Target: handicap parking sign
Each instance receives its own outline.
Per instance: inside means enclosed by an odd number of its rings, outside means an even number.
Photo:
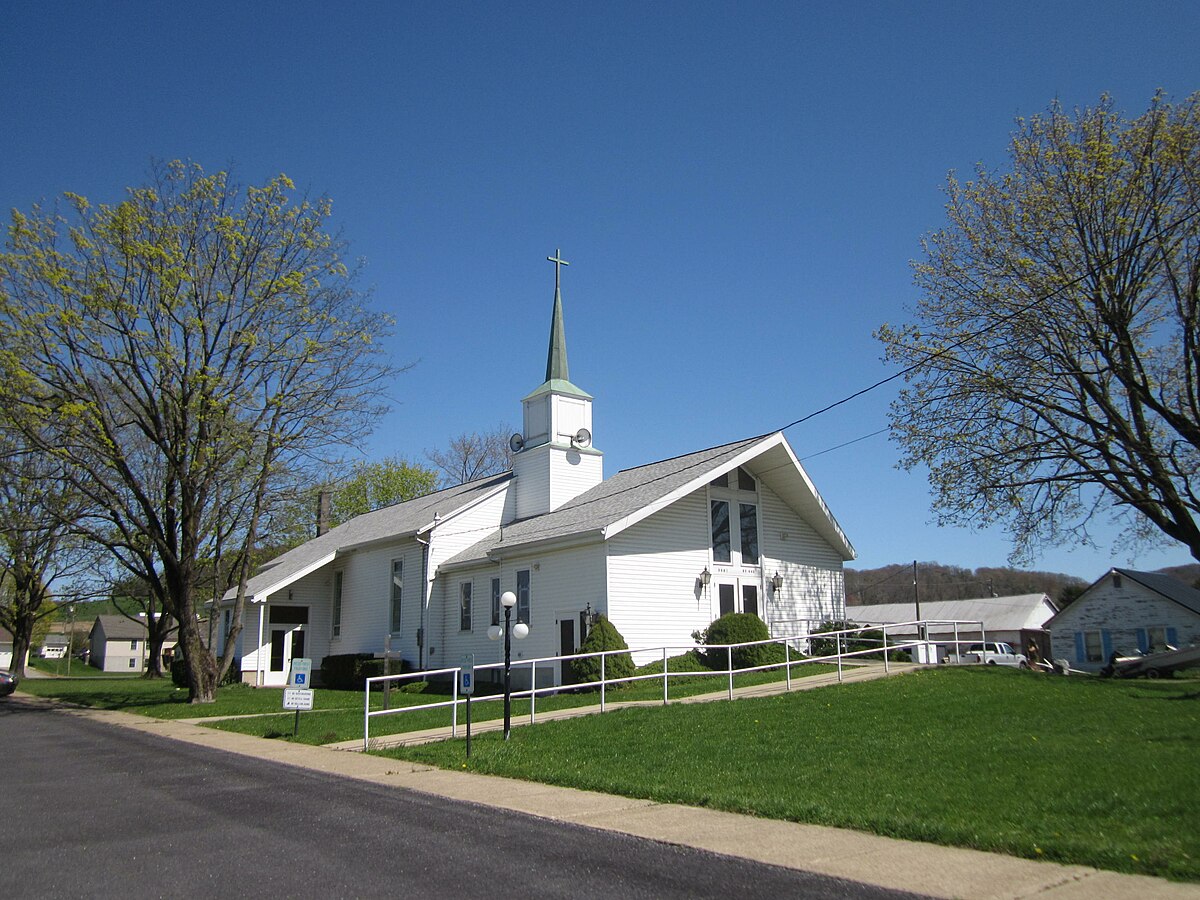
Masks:
[[[303,687],[307,682],[307,673],[297,672],[295,675],[295,683],[297,687]]]

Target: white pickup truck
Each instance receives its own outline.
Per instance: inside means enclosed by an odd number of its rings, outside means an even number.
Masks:
[[[985,663],[989,665],[1003,665],[1021,668],[1029,668],[1027,656],[1014,650],[1012,646],[1005,642],[987,642],[971,644],[962,655],[962,662],[967,663]]]

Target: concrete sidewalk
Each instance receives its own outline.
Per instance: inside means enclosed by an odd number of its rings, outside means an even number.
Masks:
[[[1114,898],[1200,898],[1200,886],[968,850],[892,839],[841,829],[776,821],[698,808],[678,806],[457,771],[450,771],[359,753],[258,738],[206,728],[192,723],[152,719],[134,714],[58,707],[63,714],[83,717],[195,744],[348,778],[506,809],[554,820],[682,845],[750,860],[944,898],[1048,898],[1052,900],[1103,900]],[[18,694],[21,703],[55,705],[51,702]]]

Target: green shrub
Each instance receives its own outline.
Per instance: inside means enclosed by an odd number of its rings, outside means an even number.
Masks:
[[[871,650],[877,650],[877,653],[865,654],[857,658],[871,658],[882,659],[883,631],[878,629],[870,629],[850,635],[843,635],[841,642],[841,653]],[[838,638],[814,638],[810,640],[810,654],[815,657],[834,656],[838,651]],[[826,620],[816,630],[814,634],[842,631],[860,627],[855,623],[848,621]],[[903,654],[906,659],[909,654],[889,651],[889,659],[899,660]]]
[[[604,616],[600,615],[580,646],[579,653],[597,653],[603,651],[628,650],[628,646],[620,633]],[[577,683],[599,681],[601,677],[601,657],[596,656],[582,659],[571,660],[569,666],[572,680]],[[623,678],[633,676],[636,670],[629,652],[612,654],[604,657],[604,675],[606,679]]]
[[[701,645],[728,645],[769,640],[770,634],[765,622],[756,615],[748,613],[727,613],[711,623],[707,629],[693,633],[693,638]],[[785,663],[785,651],[781,642],[734,648],[732,655],[732,664],[735,669],[740,669]],[[723,649],[699,650],[709,668],[724,670],[729,666],[729,651]]]
[[[373,654],[365,653],[339,654],[326,656],[322,659],[320,673],[322,687],[337,690],[362,690],[365,685],[365,678],[383,674],[382,660],[376,660]]]
[[[170,665],[170,673],[173,684],[177,687],[184,688],[188,687],[187,671],[182,651],[178,651],[173,655]],[[220,687],[241,683],[241,675],[240,660],[235,658],[231,664],[230,668],[218,686]]]

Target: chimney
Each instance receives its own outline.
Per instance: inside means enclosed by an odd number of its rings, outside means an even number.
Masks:
[[[317,522],[316,533],[318,537],[330,530],[331,492],[328,490],[321,490],[318,494]]]

